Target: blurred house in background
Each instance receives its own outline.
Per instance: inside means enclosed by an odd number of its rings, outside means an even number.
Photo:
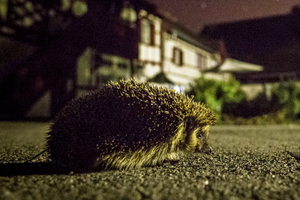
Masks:
[[[173,87],[179,92],[184,92],[189,91],[194,83],[194,81],[203,75],[202,72],[206,70],[216,66],[220,62],[220,58],[218,52],[203,44],[199,41],[195,34],[189,31],[175,20],[167,13],[160,11],[159,13],[163,21],[162,26],[162,31],[161,35],[162,39],[162,73],[166,78],[169,82],[169,87]],[[220,75],[215,72],[214,76],[217,77]]]
[[[89,90],[98,88],[104,81],[132,77],[133,72],[132,65],[139,65],[133,61],[138,60],[139,31],[137,20],[137,14],[141,10],[154,10],[154,6],[144,1],[125,1],[121,0],[103,1],[95,1],[67,0],[46,2],[42,1],[37,1],[7,0],[5,5],[1,5],[1,22],[0,33],[10,39],[21,41],[35,47],[35,51],[16,62],[7,62],[1,65],[0,82],[0,116],[4,119],[13,119],[27,117],[52,117],[71,99]]]
[[[152,13],[148,11],[140,10],[138,17],[138,28],[139,26],[138,32],[140,37],[138,49],[138,60],[136,61],[137,65],[133,66],[134,68],[134,73],[132,77],[140,81],[147,81],[155,76],[161,72],[162,60],[162,43],[161,32],[162,20],[157,16],[155,12]]]
[[[134,78],[140,81],[148,81],[154,84],[174,89],[178,92],[187,92],[196,79],[202,76],[218,79],[227,80],[231,73],[238,71],[245,71],[262,70],[259,67],[231,59],[227,56],[223,48],[212,48],[205,44],[197,37],[164,12],[158,10],[151,4],[143,0],[128,0],[96,1],[66,0],[49,2],[39,1],[8,0],[6,6],[1,5],[1,22],[0,33],[5,36],[5,40],[18,40],[30,46],[30,52],[17,62],[9,61],[1,63],[0,70],[0,119],[41,118],[51,118],[71,99],[84,94],[91,90],[101,88],[106,81]]]
[[[77,64],[77,89],[76,96],[80,96],[93,89],[101,88],[106,83],[109,81],[117,81],[121,79],[128,79],[133,78],[142,81],[147,81],[156,75],[161,72],[161,19],[151,13],[151,9],[147,11],[144,9],[134,10],[135,6],[126,1],[120,15],[124,23],[128,23],[132,31],[126,33],[124,27],[118,30],[119,32],[123,32],[123,37],[117,36],[118,41],[112,41],[110,46],[117,45],[113,48],[110,47],[111,51],[108,51],[103,48],[98,48],[88,47],[85,51],[79,58]],[[133,18],[127,20],[125,12]]]
[[[200,37],[212,42],[218,42],[223,44],[223,48],[226,50],[228,57],[249,63],[265,66],[263,70],[259,72],[245,73],[235,73],[235,76],[249,92],[248,93],[256,94],[263,91],[270,93],[273,83],[277,83],[282,81],[295,80],[299,81],[300,77],[300,11],[299,6],[295,6],[290,14],[242,21],[221,24],[209,25],[204,28],[200,34]]]

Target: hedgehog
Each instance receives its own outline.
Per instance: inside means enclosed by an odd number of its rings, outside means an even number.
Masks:
[[[117,169],[128,169],[160,165],[165,162],[178,162],[185,153],[200,152],[208,153],[212,150],[207,141],[209,134],[209,126],[215,124],[216,119],[212,111],[203,104],[193,100],[193,98],[166,88],[153,85],[147,82],[139,82],[133,79],[127,80],[122,80],[115,82],[111,81],[98,90],[81,97],[76,98],[69,103],[58,113],[50,127],[47,137],[47,150],[53,163],[75,170],[93,170],[103,168],[108,169],[112,168]]]

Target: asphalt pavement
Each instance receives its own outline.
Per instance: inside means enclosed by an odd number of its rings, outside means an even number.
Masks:
[[[45,134],[49,127],[49,123],[23,122],[0,122],[0,199],[52,199],[93,199],[97,200],[118,199],[211,199],[300,199],[300,125],[247,126],[215,126],[211,128],[210,141],[213,151],[212,155],[192,154],[183,158],[179,163],[167,163],[161,166],[129,170],[113,170],[76,173],[59,169],[48,160],[48,154],[45,153],[31,161],[25,162],[45,149]]]

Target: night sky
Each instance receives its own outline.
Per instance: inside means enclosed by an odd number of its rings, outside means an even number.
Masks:
[[[178,19],[179,22],[190,30],[196,33],[202,30],[204,25],[235,21],[249,19],[258,18],[277,15],[287,14],[291,12],[292,7],[296,5],[300,5],[300,0],[147,0],[150,2],[156,4],[158,8],[169,12]]]

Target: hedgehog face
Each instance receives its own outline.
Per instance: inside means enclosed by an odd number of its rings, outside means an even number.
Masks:
[[[201,152],[203,153],[210,154],[212,152],[212,148],[210,147],[208,143],[209,131],[209,126],[207,125],[203,127],[198,131],[198,133],[196,134],[198,141],[195,151],[197,152]]]
[[[195,118],[196,117],[188,117],[186,118],[185,127],[186,134],[185,143],[185,148],[187,151],[194,152],[192,151],[206,153],[208,154],[211,153],[212,149],[208,144],[209,130],[209,125],[202,125],[197,122]]]

